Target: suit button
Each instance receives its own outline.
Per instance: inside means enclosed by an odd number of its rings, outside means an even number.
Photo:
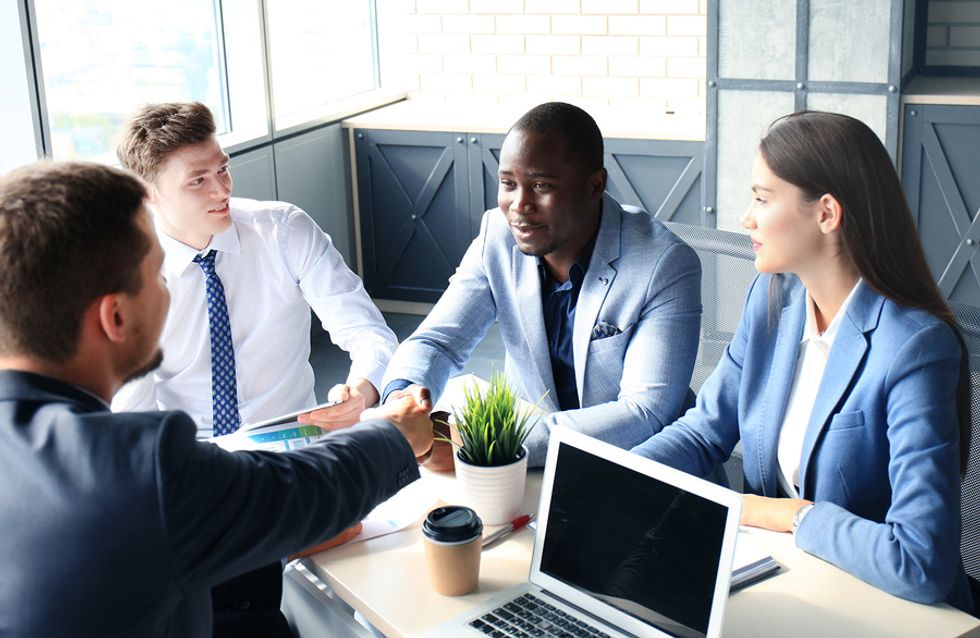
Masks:
[[[251,606],[251,602],[248,600],[244,601],[240,604],[240,609],[243,610],[248,610]]]

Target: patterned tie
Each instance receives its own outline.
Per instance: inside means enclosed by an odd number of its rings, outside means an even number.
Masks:
[[[203,256],[199,255],[194,258],[194,262],[199,264],[204,273],[206,283],[212,377],[213,435],[217,436],[229,434],[237,430],[240,424],[240,416],[238,410],[237,387],[235,368],[235,360],[228,313],[223,285],[215,270],[215,249]]]

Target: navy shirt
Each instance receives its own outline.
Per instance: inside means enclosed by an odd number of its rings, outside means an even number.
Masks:
[[[547,337],[552,370],[557,396],[556,401],[561,411],[578,409],[580,405],[575,376],[573,344],[573,333],[577,301],[594,247],[594,237],[586,246],[570,269],[568,281],[561,283],[556,281],[543,261],[539,257],[539,270],[541,281],[543,316]]]

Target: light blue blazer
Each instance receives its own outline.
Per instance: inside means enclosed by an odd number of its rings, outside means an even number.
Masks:
[[[386,370],[383,386],[399,378],[428,386],[437,400],[450,376],[459,373],[493,321],[497,320],[506,353],[505,372],[522,397],[534,403],[547,392],[542,406],[552,414],[541,420],[528,439],[530,465],[543,465],[550,429],[558,423],[627,449],[643,441],[679,416],[685,407],[697,349],[700,323],[700,263],[694,251],[647,213],[627,213],[610,195],[603,195],[602,216],[591,260],[578,298],[573,331],[574,368],[581,409],[559,413],[542,309],[539,258],[520,253],[500,208],[485,212],[480,232],[467,251],[443,296],[413,335],[400,345]]]
[[[862,282],[846,311],[833,344],[805,436],[800,465],[800,496],[816,503],[796,532],[797,546],[896,596],[927,603],[944,601],[968,611],[972,606],[960,555],[960,496],[958,432],[955,398],[962,352],[951,327],[927,312],[898,306]],[[745,492],[777,497],[777,442],[793,379],[806,316],[804,287],[796,276],[780,275],[775,278],[779,300],[770,316],[769,289],[773,275],[759,275],[750,289],[742,322],[715,371],[702,388],[695,407],[633,452],[699,475],[728,458],[740,437],[744,447]]]

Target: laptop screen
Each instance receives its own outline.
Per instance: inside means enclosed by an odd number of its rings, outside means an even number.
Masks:
[[[723,505],[562,442],[558,450],[548,517],[541,554],[540,571],[583,593],[600,600],[673,636],[704,636],[707,632],[729,509]]]

